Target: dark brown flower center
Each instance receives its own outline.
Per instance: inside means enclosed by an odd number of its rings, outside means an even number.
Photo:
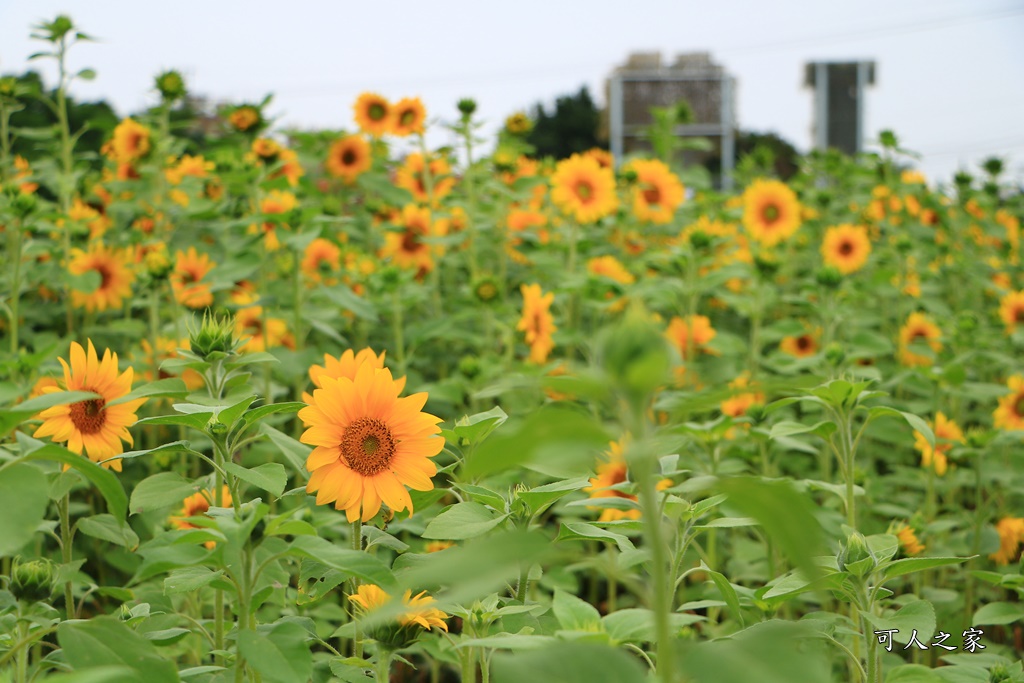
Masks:
[[[341,161],[343,165],[348,166],[354,165],[358,159],[357,155],[354,151],[350,149],[345,149],[341,156]]]
[[[840,255],[844,256],[848,256],[854,252],[854,247],[851,241],[844,240],[839,244],[838,251]]]
[[[99,432],[105,424],[105,414],[102,410],[105,404],[105,399],[92,399],[71,404],[70,409],[70,419],[78,431],[83,434],[94,434]],[[82,388],[87,391],[90,389]]]
[[[644,200],[647,204],[656,205],[660,204],[661,198],[661,193],[659,188],[653,185],[646,188],[642,191]]]
[[[762,209],[761,215],[764,222],[770,224],[776,222],[779,218],[781,213],[778,207],[774,204],[767,204]]]
[[[373,121],[380,121],[384,119],[387,113],[385,107],[377,102],[369,106],[367,113],[369,118]]]
[[[1013,404],[1013,411],[1015,415],[1019,418],[1024,418],[1024,393],[1018,394],[1016,401]]]
[[[409,109],[402,112],[399,118],[400,122],[402,126],[411,126],[415,121],[416,116],[413,110]]]
[[[421,244],[417,232],[412,229],[408,229],[403,233],[402,240],[402,250],[406,252],[415,252],[420,248]]]
[[[106,289],[110,285],[113,275],[109,267],[105,264],[97,264],[94,269],[100,274],[101,279],[100,288],[101,290]]]
[[[386,423],[376,418],[363,417],[353,421],[345,429],[342,436],[340,447],[343,458],[351,469],[364,476],[373,476],[387,469],[396,451],[397,443]]]
[[[796,341],[796,345],[801,351],[805,351],[811,348],[813,344],[811,337],[808,335],[803,335],[798,337]]]

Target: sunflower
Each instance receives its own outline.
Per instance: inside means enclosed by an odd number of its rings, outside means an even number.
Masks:
[[[428,394],[420,393],[399,399],[400,387],[388,369],[375,367],[375,362],[366,361],[359,365],[353,378],[319,375],[320,388],[313,390],[311,403],[298,413],[307,429],[299,440],[314,447],[305,464],[311,473],[307,492],[317,493],[317,504],[334,502],[337,509],[345,511],[349,521],[367,521],[376,515],[383,501],[392,511],[408,510],[412,514],[413,504],[405,486],[424,492],[433,488],[431,478],[436,472],[436,465],[429,459],[440,453],[446,441],[440,435],[439,418],[422,411]]]
[[[665,334],[667,338],[677,350],[682,358],[687,359],[690,352],[691,343],[695,352],[703,351],[710,352],[705,346],[713,340],[717,333],[711,325],[708,317],[696,314],[685,319],[678,317],[673,317],[669,324]]]
[[[575,154],[571,157],[559,162],[551,179],[551,199],[565,214],[570,215],[579,223],[593,223],[615,211],[619,202],[615,190],[615,180],[611,170],[601,167],[597,161],[592,158]]]
[[[607,150],[596,147],[594,147],[582,153],[583,156],[595,159],[602,168],[613,169],[614,165],[614,156]]]
[[[1016,375],[1010,377],[1007,383],[1008,394],[998,399],[998,406],[993,414],[995,427],[1011,431],[1024,430],[1024,376]]]
[[[295,346],[294,338],[288,330],[287,322],[278,318],[267,318],[264,324],[261,306],[250,306],[237,311],[235,318],[235,338],[246,338],[246,343],[239,349],[244,352],[262,352],[272,348],[282,346],[294,350]]]
[[[324,353],[324,366],[314,365],[310,367],[309,372],[310,379],[316,388],[322,388],[322,379],[326,377],[334,379],[346,378],[355,381],[356,372],[363,363],[369,363],[374,369],[384,369],[385,351],[378,354],[368,347],[356,352],[349,349],[336,358]],[[400,394],[405,385],[405,377],[395,379],[397,390]],[[308,393],[302,393],[302,401],[310,405],[313,401],[312,395]]]
[[[62,358],[58,358],[64,369],[64,390],[95,392],[100,397],[45,409],[36,416],[44,422],[34,433],[35,437],[50,436],[54,442],[67,442],[67,449],[79,454],[85,453],[90,460],[97,463],[124,453],[122,439],[130,445],[134,443],[128,428],[136,422],[136,410],[148,399],[142,398],[123,402],[116,405],[107,405],[130,393],[133,376],[132,367],[118,374],[118,356],[107,348],[100,360],[92,342],[88,339],[88,351],[76,342],[72,342],[70,350],[70,365]],[[104,467],[121,471],[122,465],[119,459],[103,463]],[[58,388],[49,387],[42,389],[47,394],[60,392]]]
[[[597,475],[589,479],[591,485],[582,490],[590,493],[590,498],[598,499],[605,498],[620,498],[636,502],[637,496],[622,491],[618,486],[628,481],[628,468],[623,454],[629,437],[624,437],[616,441],[610,442],[608,451],[604,452],[605,460],[597,466]],[[598,521],[604,522],[624,520],[635,520],[640,518],[641,512],[638,508],[630,509],[604,508]],[[668,479],[661,479],[656,486],[659,491],[671,486],[672,482]]]
[[[426,115],[425,107],[419,98],[402,98],[391,109],[392,123],[391,131],[395,136],[405,137],[415,133],[421,135],[424,131],[424,126]]]
[[[261,162],[268,165],[271,165],[277,162],[283,149],[280,143],[270,138],[260,137],[254,140],[251,147],[252,154]]]
[[[779,349],[783,352],[798,358],[802,358],[812,356],[818,352],[818,331],[808,332],[801,335],[784,337],[780,342]]]
[[[745,191],[742,198],[744,208],[743,223],[751,238],[767,246],[772,246],[791,236],[799,229],[801,222],[801,207],[794,192],[784,183],[774,180],[755,180]]]
[[[391,120],[390,112],[391,106],[385,98],[377,94],[368,92],[360,95],[354,105],[355,121],[362,131],[374,137],[380,137],[390,132]]]
[[[625,169],[636,173],[636,181],[633,191],[633,213],[639,220],[656,224],[666,224],[670,222],[676,210],[684,200],[684,187],[675,174],[660,160],[642,160],[638,159],[630,163]]]
[[[534,123],[525,112],[520,111],[508,116],[505,122],[505,130],[512,135],[521,136],[525,136],[533,129]]]
[[[908,556],[914,556],[918,555],[925,550],[925,546],[921,544],[913,528],[904,523],[899,525],[891,531],[897,538],[900,546],[903,550],[904,554]]]
[[[177,515],[171,517],[169,521],[178,529],[185,530],[202,528],[187,520],[188,518],[204,516],[215,501],[215,493],[210,490],[204,490],[191,495],[184,499],[181,509]],[[233,504],[229,488],[226,485],[222,487],[220,507],[229,507]],[[211,540],[204,543],[206,549],[213,549],[216,542]]]
[[[945,416],[942,412],[937,412],[934,422],[928,422],[933,430],[936,443],[934,449],[928,442],[924,435],[919,432],[914,432],[915,443],[914,447],[921,453],[921,466],[926,468],[932,467],[937,475],[942,476],[946,473],[948,466],[947,455],[954,443],[964,443],[963,432],[957,424]]]
[[[870,240],[865,227],[848,224],[843,224],[828,228],[822,242],[821,251],[825,264],[836,268],[845,275],[852,273],[862,268],[866,263],[871,250]]]
[[[170,184],[177,185],[181,183],[184,177],[206,178],[210,172],[215,169],[215,163],[212,161],[206,161],[202,155],[193,156],[186,154],[179,159],[174,166],[167,168],[164,173],[166,178]]]
[[[941,338],[942,334],[940,329],[929,317],[922,313],[916,312],[910,315],[899,333],[899,357],[902,364],[910,367],[919,366],[929,366],[934,362],[932,357],[912,351],[910,347],[916,344],[925,343],[935,354],[942,350]]]
[[[244,132],[260,125],[262,121],[262,116],[258,108],[250,105],[243,105],[233,109],[228,116],[228,123],[238,131]]]
[[[408,609],[397,617],[398,623],[403,627],[415,625],[419,626],[426,630],[436,627],[447,632],[448,628],[444,620],[448,618],[447,614],[440,610],[430,606],[435,600],[431,597],[426,595],[426,590],[413,597],[410,589],[403,593],[402,604]],[[380,608],[389,602],[391,597],[379,587],[371,584],[366,584],[358,586],[356,594],[348,596],[349,600],[359,606],[364,614],[369,613]]]
[[[199,254],[194,247],[190,247],[186,253],[180,250],[176,251],[174,271],[170,275],[170,280],[175,297],[178,303],[192,309],[206,308],[213,303],[213,295],[208,284],[200,282],[216,265],[207,254]]]
[[[283,215],[293,211],[297,205],[296,196],[290,192],[278,190],[272,190],[260,201],[260,210],[262,214],[274,216]],[[279,224],[287,229],[288,225],[282,220],[274,219],[262,222],[262,230],[264,234],[264,243],[267,251],[275,251],[280,248],[280,242],[275,231]],[[254,224],[249,226],[249,234],[258,233],[260,229]]]
[[[1014,334],[1018,324],[1024,325],[1024,290],[1019,291],[1009,292],[1003,296],[1000,302],[999,313],[1000,317],[1005,325],[1007,334]]]
[[[413,153],[407,156],[395,174],[394,184],[409,191],[418,202],[425,203],[429,201],[433,206],[437,206],[438,202],[450,193],[454,187],[455,181],[451,174],[451,168],[445,157],[437,156],[430,159],[429,166],[431,189],[430,198],[428,196],[423,154]]]
[[[301,265],[301,270],[312,283],[331,285],[337,284],[340,267],[341,249],[331,241],[323,238],[316,238],[306,247]]]
[[[729,398],[721,402],[720,407],[722,413],[731,417],[739,417],[746,414],[747,410],[756,405],[763,405],[765,400],[764,394],[757,391],[748,391],[735,394]],[[729,388],[735,391],[740,391],[751,386],[749,375],[745,372],[729,383]]]
[[[525,332],[525,339],[531,348],[529,361],[536,364],[543,364],[546,360],[554,345],[552,335],[557,330],[549,309],[554,297],[554,292],[543,294],[539,284],[528,285],[524,284],[520,287],[523,298],[523,309],[522,316],[515,329]]]
[[[381,258],[391,257],[395,264],[402,268],[415,268],[417,277],[422,278],[434,268],[433,253],[442,253],[441,247],[433,247],[425,242],[422,238],[440,235],[442,227],[432,220],[430,209],[411,204],[404,207],[400,219],[404,229],[400,232],[390,231],[385,234],[385,243],[380,253]]]
[[[82,275],[90,271],[98,273],[100,277],[100,284],[93,292],[85,292],[75,289],[71,290],[72,302],[76,307],[84,308],[90,312],[118,308],[122,307],[123,299],[131,295],[131,286],[135,277],[127,265],[129,257],[126,251],[108,248],[99,242],[93,242],[87,251],[72,249],[68,272],[74,275]]]
[[[995,525],[1000,539],[1000,549],[988,556],[998,564],[1005,565],[1015,561],[1019,554],[1021,545],[1024,544],[1024,518],[1004,517]]]
[[[145,157],[151,149],[150,133],[149,129],[130,118],[126,118],[115,127],[109,149],[110,157],[119,162],[129,163]]]
[[[288,149],[282,149],[279,156],[279,168],[269,175],[269,179],[285,178],[291,187],[297,186],[301,177],[306,173],[298,160],[297,154],[294,150]]]
[[[325,164],[325,168],[330,175],[344,180],[346,184],[352,184],[358,176],[370,169],[372,164],[371,146],[364,137],[357,135],[348,135],[331,144]]]
[[[587,271],[593,275],[610,279],[620,284],[627,285],[635,282],[635,276],[626,269],[624,265],[613,256],[607,255],[590,259],[587,264]]]

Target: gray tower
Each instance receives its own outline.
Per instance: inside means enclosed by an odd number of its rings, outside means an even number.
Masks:
[[[875,83],[875,61],[854,61],[850,62],[813,62],[805,65],[805,85],[813,88],[814,102],[813,140],[815,149],[835,148],[849,155],[855,155],[863,150],[864,104],[866,87]]]

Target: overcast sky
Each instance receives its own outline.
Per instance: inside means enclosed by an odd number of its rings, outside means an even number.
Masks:
[[[73,86],[76,98],[107,98],[123,116],[153,102],[152,75],[165,68],[182,70],[191,90],[219,101],[259,100],[266,93],[276,94],[271,112],[283,126],[351,128],[351,106],[359,92],[372,89],[388,97],[422,96],[432,120],[452,121],[459,97],[474,96],[491,131],[511,112],[576,91],[584,83],[601,102],[605,76],[631,52],[660,50],[667,60],[679,52],[707,51],[738,78],[738,117],[743,129],[777,132],[803,150],[811,144],[811,93],[802,87],[803,64],[810,60],[871,59],[877,61],[877,80],[866,101],[866,139],[873,140],[882,129],[895,129],[905,146],[923,153],[922,167],[931,178],[942,179],[995,153],[1009,158],[1012,172],[1024,179],[1024,0],[813,0],[693,2],[689,0],[619,0],[490,2],[486,0],[432,0],[425,2],[322,0],[177,0],[159,3],[125,0],[0,0],[0,72],[21,73],[41,44],[29,39],[30,24],[64,13],[102,42],[77,46],[71,58],[73,68],[94,67],[98,79]],[[45,65],[44,74],[52,84],[54,71]],[[449,142],[439,131],[432,142]]]

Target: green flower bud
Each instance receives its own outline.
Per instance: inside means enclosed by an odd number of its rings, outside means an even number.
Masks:
[[[624,320],[606,333],[601,355],[604,368],[620,388],[632,399],[638,400],[650,394],[666,381],[670,365],[670,357],[666,339],[641,308],[634,306],[627,314]]]
[[[825,348],[825,359],[833,366],[838,366],[843,363],[846,357],[846,353],[842,345],[837,342],[832,342]]]
[[[463,116],[468,119],[470,117],[476,112],[477,104],[475,100],[471,98],[463,98],[458,101],[457,105],[458,109]]]
[[[865,576],[877,566],[877,559],[873,552],[868,545],[865,537],[859,532],[854,531],[848,538],[847,542],[841,549],[837,557],[837,563],[840,571],[845,571],[860,577]]]
[[[998,157],[990,157],[984,161],[982,165],[984,169],[990,176],[995,177],[999,176],[1005,168],[1003,160]]]
[[[710,246],[712,238],[706,233],[700,230],[696,230],[689,235],[690,244],[696,249],[703,250]]]
[[[11,570],[10,591],[18,600],[28,603],[40,602],[48,599],[52,593],[54,574],[54,566],[49,560],[41,559],[23,562],[17,557]]]
[[[840,270],[833,266],[825,266],[816,273],[816,280],[819,285],[831,289],[838,288],[842,282],[843,276]]]
[[[898,251],[903,254],[907,254],[914,248],[914,244],[908,235],[901,235],[897,240],[895,246]]]
[[[212,360],[216,354],[228,355],[234,353],[239,343],[234,337],[234,320],[229,316],[221,320],[218,316],[204,313],[203,320],[198,329],[190,329],[190,348],[193,353],[207,360]]]
[[[34,212],[38,204],[38,199],[34,193],[27,193],[19,192],[12,197],[11,203],[11,207],[14,213],[20,218],[24,219]]]
[[[488,276],[483,276],[476,281],[473,286],[473,292],[475,297],[482,303],[489,303],[495,300],[498,296],[500,292],[498,283],[495,278]]]
[[[166,102],[173,102],[184,97],[186,92],[184,80],[181,74],[175,70],[170,70],[157,75],[155,79],[156,88]]]
[[[954,182],[958,188],[969,188],[973,181],[973,176],[969,173],[965,171],[959,171],[954,176]]]
[[[461,358],[458,365],[459,372],[468,378],[472,379],[480,373],[481,367],[479,357],[468,355]]]

